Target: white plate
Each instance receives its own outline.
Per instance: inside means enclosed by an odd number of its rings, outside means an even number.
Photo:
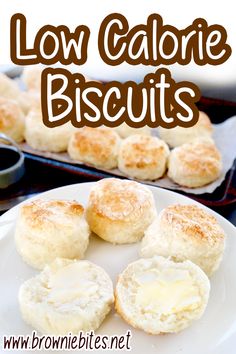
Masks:
[[[152,336],[131,327],[127,324],[114,313],[110,314],[104,322],[97,333],[104,334],[125,334],[128,328],[133,332],[131,341],[132,353],[139,354],[148,353],[175,354],[179,353],[184,354],[235,354],[236,342],[236,228],[222,217],[209,210],[209,212],[215,215],[227,234],[227,245],[223,261],[220,268],[211,280],[211,291],[209,303],[203,317],[189,328],[178,334]],[[16,251],[13,238],[14,223],[0,227],[0,332],[0,336],[13,334],[18,335],[31,334],[32,328],[26,325],[21,318],[17,298],[19,286],[25,280],[38,273],[24,263]],[[97,238],[92,237],[87,253],[86,258],[103,267],[110,275],[115,285],[118,273],[122,271],[128,263],[138,258],[139,245],[113,245]],[[58,188],[42,194],[42,198],[54,198],[75,199],[84,205],[86,205],[90,189],[94,183],[84,183]],[[154,195],[158,211],[173,203],[192,204],[199,204],[192,200],[179,194],[166,190],[153,187],[149,187]],[[17,206],[0,217],[0,224],[7,220],[15,220],[19,207]]]

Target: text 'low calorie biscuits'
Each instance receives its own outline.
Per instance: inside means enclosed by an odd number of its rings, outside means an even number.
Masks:
[[[38,275],[24,282],[20,288],[19,295],[19,300],[21,312],[24,320],[29,324],[42,333],[48,334],[65,335],[69,333],[77,334],[81,331],[88,331],[95,330],[99,327],[106,316],[109,313],[114,300],[112,283],[106,272],[100,267],[88,261],[75,261],[64,259],[57,259],[52,263],[45,267],[43,271]]]
[[[151,257],[155,255],[170,257],[177,261],[183,261],[188,259],[195,263],[203,269],[208,276],[212,275],[217,269],[222,259],[225,245],[225,234],[215,217],[210,214],[203,209],[195,205],[183,205],[175,204],[163,209],[155,220],[146,231],[141,244],[141,249],[140,253],[142,257]]]
[[[156,215],[156,210],[153,196],[150,190],[142,184],[132,181],[112,178],[108,178],[97,182],[91,190],[86,214],[88,223],[92,231],[105,240],[114,243],[122,244],[123,243],[131,243],[139,241],[143,236],[146,229],[154,219]]]
[[[78,259],[83,258],[89,242],[90,230],[84,216],[84,209],[80,204],[75,201],[63,200],[49,200],[37,199],[21,205],[16,225],[15,234],[16,247],[25,262],[36,268],[41,269],[56,258],[60,257],[72,259],[76,258]]]
[[[208,301],[210,288],[210,283],[204,272],[196,265],[190,261],[186,261],[181,263],[177,263],[166,258],[160,257],[154,257],[147,259],[140,259],[128,265],[127,267],[119,276],[115,291],[115,307],[117,311],[124,320],[134,327],[141,329],[150,334],[171,333],[176,333],[191,325],[193,321],[199,319],[203,314]]]

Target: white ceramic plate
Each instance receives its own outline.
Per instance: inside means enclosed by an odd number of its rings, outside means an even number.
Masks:
[[[189,328],[178,334],[153,336],[132,328],[121,319],[117,314],[111,313],[104,322],[97,333],[104,334],[124,334],[129,329],[133,332],[131,341],[132,353],[139,354],[147,353],[176,354],[211,354],[235,354],[236,342],[236,228],[222,217],[209,210],[209,212],[215,215],[227,234],[227,245],[223,261],[220,268],[211,280],[211,292],[209,302],[204,316]],[[25,335],[31,333],[32,328],[26,325],[21,318],[17,298],[19,286],[25,280],[38,273],[24,263],[16,251],[14,243],[14,221],[20,206],[16,206],[0,218],[0,225],[7,221],[13,220],[12,224],[0,226],[0,335]],[[115,285],[116,277],[128,264],[138,258],[139,245],[113,245],[92,236],[86,258],[103,267],[110,275]],[[86,205],[90,189],[94,183],[87,183],[68,186],[52,190],[41,195],[44,198],[54,198],[75,199],[82,204]],[[149,187],[154,195],[158,211],[173,203],[192,204],[199,204],[192,200],[177,193],[154,187]]]

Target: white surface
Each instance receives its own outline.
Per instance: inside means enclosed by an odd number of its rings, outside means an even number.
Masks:
[[[175,354],[179,353],[184,354],[234,354],[236,345],[236,230],[232,224],[214,212],[210,211],[217,218],[227,235],[227,244],[224,258],[219,270],[211,279],[211,290],[210,299],[204,316],[189,328],[178,334],[153,336],[132,328],[114,313],[110,314],[100,328],[97,333],[102,334],[125,334],[128,328],[133,332],[131,341],[132,353],[138,354],[148,353]],[[15,249],[13,233],[13,224],[7,228],[0,228],[0,277],[1,281],[0,322],[0,336],[13,334],[17,335],[22,334],[31,334],[32,328],[26,325],[20,317],[17,295],[20,284],[25,280],[37,273],[23,262]],[[117,275],[131,262],[138,258],[139,244],[114,246],[93,236],[87,252],[86,258],[103,267],[110,275],[115,285]],[[93,183],[86,183],[59,188],[42,194],[46,198],[57,198],[74,199],[86,206],[90,189]],[[154,187],[150,187],[154,195],[158,211],[173,203],[198,204],[192,200],[173,192]],[[0,217],[0,223],[6,220],[10,220],[16,217],[19,205]]]

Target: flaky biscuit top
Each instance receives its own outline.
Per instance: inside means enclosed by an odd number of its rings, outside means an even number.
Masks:
[[[182,205],[176,204],[170,206],[166,208],[160,213],[159,217],[159,221],[163,228],[167,227],[171,227],[172,231],[180,231],[186,234],[191,238],[194,238],[196,242],[207,242],[213,245],[217,242],[224,242],[225,234],[223,230],[214,216],[206,212],[201,208],[195,205]]]
[[[31,228],[35,228],[40,229],[46,227],[50,225],[63,225],[71,219],[75,217],[83,216],[84,212],[84,208],[80,204],[75,201],[63,200],[49,200],[37,199],[23,205],[20,210],[20,215],[27,223]]]
[[[89,207],[92,207],[93,209],[98,215],[106,217],[112,220],[119,220],[137,218],[138,214],[142,215],[143,211],[153,203],[153,198],[152,194],[148,189],[148,188],[134,181],[125,180],[121,180],[113,178],[109,178],[98,182],[92,189],[90,194],[89,203]]]

